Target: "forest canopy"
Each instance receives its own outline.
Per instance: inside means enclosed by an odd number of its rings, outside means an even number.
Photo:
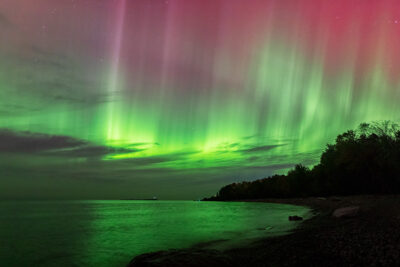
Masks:
[[[277,175],[249,182],[233,183],[221,188],[217,195],[205,200],[224,200],[270,198],[279,198],[361,194],[389,194],[400,193],[400,129],[398,124],[390,121],[379,121],[381,122],[363,123],[355,130],[350,130],[338,135],[334,144],[328,144],[320,157],[320,162],[311,169],[301,164],[297,165],[285,175]]]

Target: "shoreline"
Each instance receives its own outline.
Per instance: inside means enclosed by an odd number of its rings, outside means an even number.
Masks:
[[[266,237],[249,244],[223,251],[192,247],[187,249],[169,250],[143,254],[136,257],[127,266],[265,266],[316,266],[320,265],[331,266],[349,266],[353,265],[364,266],[400,265],[400,195],[368,195],[364,196],[352,196],[320,198],[262,199],[239,200],[242,202],[262,202],[297,205],[309,207],[315,216],[303,221],[287,235]],[[353,218],[333,218],[332,213],[336,209],[351,206],[359,206],[359,211]]]

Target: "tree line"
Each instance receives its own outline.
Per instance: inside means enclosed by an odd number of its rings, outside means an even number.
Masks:
[[[285,175],[274,175],[266,178],[248,182],[232,183],[221,188],[216,196],[204,200],[228,200],[270,198],[282,198],[337,195],[370,194],[391,194],[400,193],[400,132],[398,124],[388,121],[381,122],[363,123],[355,130],[350,130],[337,136],[335,143],[327,145],[320,158],[320,162],[311,168],[298,164]]]

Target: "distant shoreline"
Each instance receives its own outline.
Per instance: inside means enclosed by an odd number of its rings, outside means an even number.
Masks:
[[[343,266],[356,265],[361,266],[396,265],[400,267],[400,195],[369,195],[365,196],[356,196],[317,198],[269,199],[258,199],[240,200],[240,202],[264,202],[296,205],[310,207],[317,215],[304,221],[288,235],[265,238],[243,247],[231,249],[223,252],[213,250],[192,248],[177,250],[171,250],[140,255],[134,258],[128,266],[279,266],[311,265],[336,266]],[[349,218],[333,218],[332,214],[335,209],[350,206],[356,206],[361,209],[356,216]]]

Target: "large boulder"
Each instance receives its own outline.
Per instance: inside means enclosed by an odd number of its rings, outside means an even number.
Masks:
[[[332,216],[336,218],[344,218],[353,217],[357,215],[359,211],[359,206],[348,206],[350,207],[345,207],[336,209],[333,213]]]

